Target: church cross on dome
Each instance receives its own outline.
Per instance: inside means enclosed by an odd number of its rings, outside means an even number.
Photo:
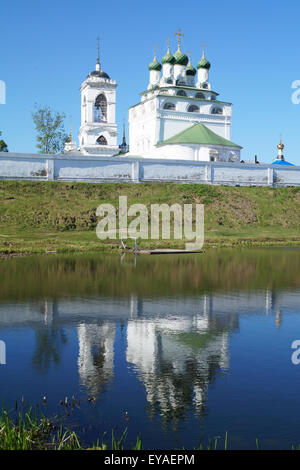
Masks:
[[[96,38],[97,42],[97,61],[96,70],[100,71],[100,38],[98,37]]]
[[[184,34],[182,33],[180,28],[178,28],[178,31],[174,33],[178,38],[178,49],[180,52],[181,48],[181,38],[184,37]]]
[[[167,51],[170,52],[170,41],[171,41],[170,37],[167,37],[166,39],[168,48]]]
[[[203,57],[205,57],[205,48],[207,45],[208,44],[204,43],[202,44],[201,45],[201,46],[203,50]]]

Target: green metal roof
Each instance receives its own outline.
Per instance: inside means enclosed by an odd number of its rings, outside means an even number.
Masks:
[[[215,100],[192,97],[188,96],[172,95],[161,93],[159,93],[155,96],[173,98],[185,100],[191,101],[189,100],[200,102],[198,101],[206,102],[212,104],[214,103],[219,104],[217,103],[221,104],[232,105],[232,103],[219,100]],[[146,100],[144,101],[150,101],[148,100],[150,99]]]
[[[190,64],[189,64],[186,69],[186,75],[195,76],[196,74],[196,69]]]
[[[148,69],[149,67],[149,71],[154,70],[161,71],[162,67],[160,63],[157,61],[156,56],[153,61],[149,64]]]
[[[168,50],[166,54],[161,60],[163,64],[174,64],[175,62],[175,57],[171,54],[169,50]]]
[[[182,65],[186,66],[187,65],[189,60],[187,56],[183,53],[182,52],[182,51],[178,49],[174,55],[175,60],[175,64]]]
[[[196,91],[205,92],[213,94],[216,96],[220,96],[219,95],[218,93],[211,90],[206,89],[202,89],[194,86],[178,85],[171,85],[167,87],[165,86],[161,86],[157,87],[163,90],[165,89],[167,89],[165,90],[174,88],[177,89],[184,89]],[[146,90],[144,91],[139,93],[140,95],[144,95],[150,92],[152,90]]]
[[[158,145],[185,144],[196,144],[213,145],[228,146],[232,147],[243,148],[242,147],[218,135],[209,129],[201,123],[198,123],[164,141],[159,143]]]
[[[206,59],[204,55],[203,55],[202,59],[197,63],[197,68],[200,69],[198,68],[203,68],[209,70],[211,66],[210,62]]]

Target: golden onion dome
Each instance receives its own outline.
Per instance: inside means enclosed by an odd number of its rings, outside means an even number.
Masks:
[[[277,146],[278,150],[283,150],[284,149],[284,145],[280,139],[280,142]]]

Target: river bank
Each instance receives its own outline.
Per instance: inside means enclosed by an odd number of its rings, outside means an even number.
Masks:
[[[119,196],[127,196],[129,205],[137,203],[145,204],[149,209],[151,204],[204,204],[205,216],[205,240],[204,249],[212,247],[287,246],[300,246],[299,226],[300,222],[300,188],[230,187],[199,185],[180,185],[164,183],[145,183],[136,185],[111,183],[99,184],[81,183],[13,181],[0,181],[0,254],[7,255],[29,253],[113,252],[119,252],[121,246],[120,239],[100,241],[95,234],[98,221],[96,210],[100,204],[109,203],[118,208]],[[165,248],[180,249],[184,247],[185,240],[138,240],[139,249],[150,249]],[[129,248],[133,247],[133,241],[128,239],[126,243]]]

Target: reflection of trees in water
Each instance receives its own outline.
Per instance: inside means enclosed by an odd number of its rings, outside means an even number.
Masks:
[[[40,328],[35,331],[35,350],[32,359],[32,364],[34,368],[40,372],[44,373],[48,372],[51,365],[52,364],[58,365],[60,363],[61,355],[63,347],[68,341],[67,336],[63,328],[59,328],[53,324]]]
[[[178,257],[165,255],[162,259],[158,257],[139,257],[136,267],[131,263],[121,265],[119,257],[107,256],[96,258],[90,255],[78,256],[69,255],[45,258],[37,257],[30,259],[11,259],[0,265],[0,299],[39,299],[47,297],[56,297],[73,294],[80,295],[98,295],[127,297],[131,292],[140,297],[151,295],[196,294],[206,291],[225,289],[230,290],[256,288],[280,289],[292,286],[299,287],[300,257],[293,251],[268,249],[234,250],[211,250],[203,255]]]

